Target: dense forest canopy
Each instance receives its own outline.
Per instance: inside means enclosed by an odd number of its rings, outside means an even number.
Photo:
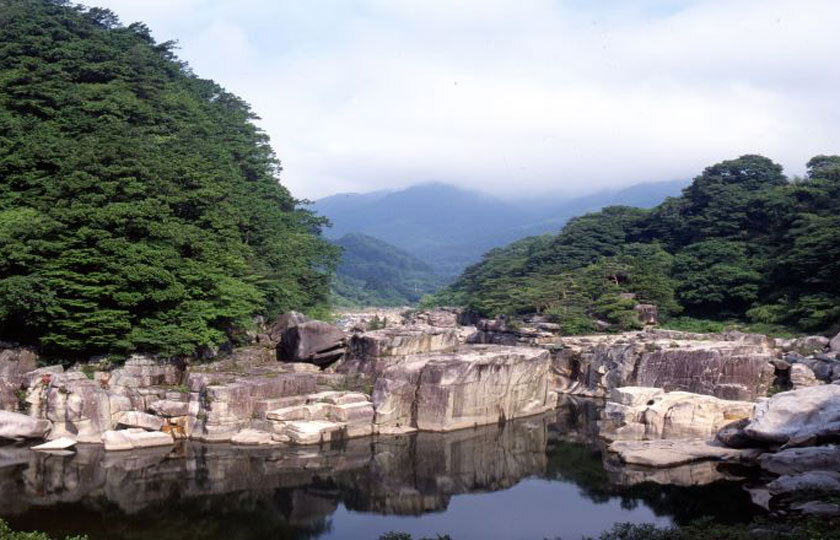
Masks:
[[[558,235],[527,238],[487,253],[481,262],[468,268],[453,285],[428,301],[461,304],[485,315],[543,312],[552,315],[570,332],[593,331],[597,319],[622,329],[640,326],[633,308],[638,301],[656,304],[663,318],[679,314],[716,319],[730,318],[789,326],[800,330],[834,332],[840,327],[840,156],[816,156],[808,162],[807,178],[787,179],[779,165],[759,155],[747,155],[709,167],[678,197],[669,198],[651,210],[615,206],[571,220]]]
[[[439,289],[444,283],[443,279],[437,275],[432,267],[409,254],[385,242],[363,234],[346,234],[334,243],[342,249],[342,257],[331,286],[332,304],[345,307],[360,306],[403,306],[416,304],[423,296]]]
[[[83,9],[59,0],[0,0],[0,338],[39,345],[56,354],[124,353],[135,350],[187,355],[218,344],[252,324],[253,314],[270,316],[289,309],[316,310],[326,299],[337,250],[319,237],[323,220],[300,208],[297,201],[278,183],[279,163],[247,104],[212,81],[196,77],[173,55],[173,43],[155,43],[144,24],[121,26],[112,12],[100,9]]]

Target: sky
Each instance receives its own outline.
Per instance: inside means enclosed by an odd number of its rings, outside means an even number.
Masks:
[[[314,199],[334,193],[394,189],[424,182],[445,182],[502,196],[533,196],[548,192],[575,195],[640,183],[691,178],[713,163],[748,153],[760,153],[782,164],[789,175],[803,175],[807,159],[819,153],[840,153],[840,2],[833,0],[589,0],[89,0],[84,3],[113,10],[125,24],[144,21],[159,41],[178,40],[177,54],[201,77],[211,78],[251,104],[283,165],[282,181],[296,197]]]

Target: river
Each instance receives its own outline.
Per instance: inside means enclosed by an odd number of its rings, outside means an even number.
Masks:
[[[411,533],[417,538],[447,533],[455,540],[499,538],[537,540],[545,538],[577,539],[597,535],[617,522],[672,524],[709,516],[723,522],[748,521],[757,511],[742,486],[745,471],[725,470],[711,462],[664,471],[633,470],[604,459],[597,433],[598,402],[568,398],[556,412],[511,422],[444,434],[423,433],[393,437],[357,439],[322,447],[255,449],[187,442],[172,448],[106,454],[100,446],[82,446],[66,455],[44,455],[16,445],[0,446],[0,516],[18,530],[40,529],[56,536],[85,533],[93,540],[256,539],[375,539],[389,530]]]

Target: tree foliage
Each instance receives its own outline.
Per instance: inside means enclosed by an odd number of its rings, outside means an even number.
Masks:
[[[186,355],[224,341],[232,328],[248,326],[254,314],[272,315],[284,310],[313,308],[325,300],[336,251],[318,236],[324,221],[303,208],[276,179],[281,169],[264,133],[253,124],[256,117],[247,104],[212,81],[198,78],[174,56],[172,43],[155,43],[144,24],[122,26],[109,10],[74,7],[60,0],[0,0],[0,334],[7,339],[38,343],[46,349],[60,354],[123,353],[134,350]]]
[[[533,237],[487,253],[481,262],[467,269],[451,287],[437,294],[432,302],[461,304],[485,315],[546,312],[574,332],[593,330],[596,318],[613,324],[614,329],[638,327],[630,301],[656,303],[663,318],[679,314],[716,319],[734,318],[807,330],[832,332],[840,328],[840,205],[840,156],[817,156],[809,161],[807,178],[788,180],[779,165],[759,155],[747,155],[706,168],[679,197],[669,198],[650,211],[624,207],[612,207],[574,219],[555,237]]]

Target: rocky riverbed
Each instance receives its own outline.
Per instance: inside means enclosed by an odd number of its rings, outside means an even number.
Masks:
[[[98,361],[65,368],[60,365],[41,367],[35,350],[4,343],[0,351],[0,439],[47,443],[39,451],[68,451],[77,445],[96,444],[109,454],[148,448],[172,449],[182,439],[247,447],[321,448],[365,437],[421,432],[444,432],[504,423],[552,411],[567,394],[607,400],[597,430],[615,469],[629,481],[645,477],[663,483],[705,482],[720,477],[712,473],[720,463],[750,466],[764,471],[751,489],[756,503],[777,512],[840,513],[840,507],[819,496],[805,501],[798,494],[840,492],[835,442],[840,436],[840,340],[813,336],[790,341],[743,333],[695,334],[654,329],[620,334],[564,337],[556,325],[535,316],[522,321],[472,320],[452,309],[423,312],[345,314],[336,326],[289,312],[250,337],[251,342],[210,360],[152,358],[136,354],[117,366]]]

